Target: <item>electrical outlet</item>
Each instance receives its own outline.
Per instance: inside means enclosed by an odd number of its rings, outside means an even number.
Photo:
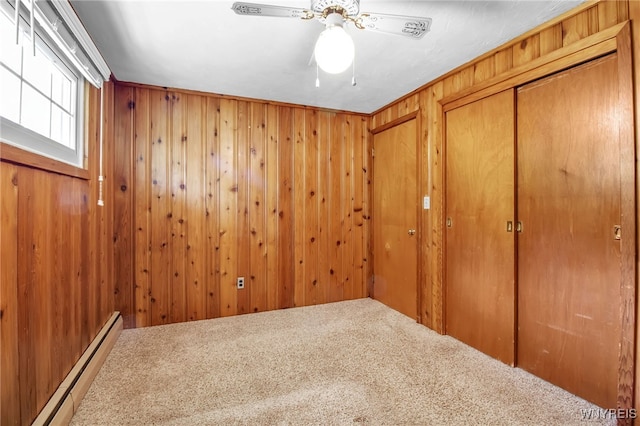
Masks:
[[[243,289],[244,287],[245,281],[244,277],[238,277],[237,280],[237,288],[239,289]]]

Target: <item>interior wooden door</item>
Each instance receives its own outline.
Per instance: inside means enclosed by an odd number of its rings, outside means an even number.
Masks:
[[[616,407],[621,314],[620,281],[621,274],[620,245],[615,229],[621,219],[620,153],[617,66],[616,56],[612,55],[549,77],[522,87],[517,91],[518,151],[518,214],[524,228],[518,237],[518,366],[603,407]]]
[[[511,89],[446,112],[446,212],[445,329],[446,333],[510,365],[515,362],[515,285],[514,168],[515,160],[514,145],[514,90]]]
[[[417,132],[416,119],[414,118],[375,134],[374,133],[373,203],[372,210],[373,268],[374,276],[373,297],[390,307],[412,318],[417,320],[417,254],[418,242],[417,213],[419,198],[417,190]]]

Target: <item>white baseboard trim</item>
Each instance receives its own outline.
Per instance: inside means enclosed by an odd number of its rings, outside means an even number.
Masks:
[[[95,377],[115,343],[123,328],[123,322],[120,313],[116,311],[109,319],[72,369],[34,421],[31,426],[58,425],[68,425]]]

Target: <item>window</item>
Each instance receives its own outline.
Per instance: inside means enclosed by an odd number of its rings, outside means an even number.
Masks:
[[[101,87],[102,81],[109,78],[110,72],[67,0],[49,1],[42,0],[32,5],[30,0],[11,3],[6,0],[0,0],[0,94],[0,139],[5,142],[79,167],[83,167],[83,120],[85,79],[97,87]],[[30,12],[34,12],[35,49],[31,39]],[[15,3],[20,5],[19,29],[15,23]]]

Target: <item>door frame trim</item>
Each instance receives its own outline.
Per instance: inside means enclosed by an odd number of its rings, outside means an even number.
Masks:
[[[413,119],[419,117],[420,110],[418,108],[417,110],[405,115],[401,116],[394,120],[379,126],[371,130],[371,134],[374,135],[385,131],[389,129],[397,126]],[[416,124],[420,124],[417,121]]]

